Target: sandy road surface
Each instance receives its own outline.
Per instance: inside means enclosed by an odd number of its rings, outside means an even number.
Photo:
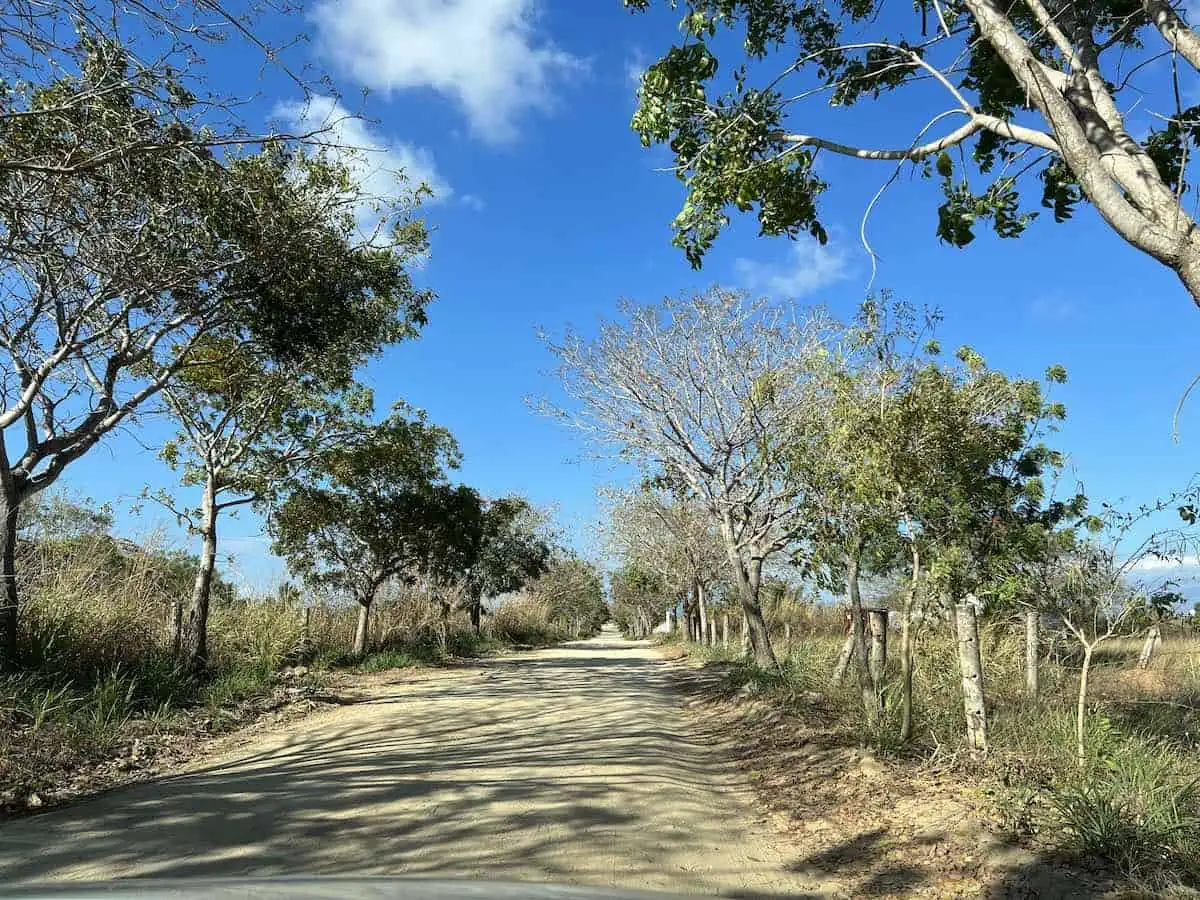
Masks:
[[[656,650],[606,633],[596,640],[486,661],[475,667],[382,686],[361,702],[313,715],[173,777],[110,793],[91,802],[0,826],[0,883],[142,876],[169,877],[267,876],[280,874],[461,876],[597,884],[744,896],[804,896],[835,891],[797,863],[752,811],[748,787],[720,748],[706,744],[693,730]]]

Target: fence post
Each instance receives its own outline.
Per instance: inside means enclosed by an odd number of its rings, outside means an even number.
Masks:
[[[869,622],[871,638],[869,661],[871,677],[878,693],[882,688],[887,661],[887,634],[889,614],[889,609],[869,609]]]
[[[1159,625],[1155,623],[1149,629],[1140,655],[1138,664],[1139,668],[1144,669],[1148,668],[1154,655],[1161,643],[1161,630]]]
[[[1025,612],[1026,683],[1027,695],[1035,699],[1039,696],[1039,632],[1040,616],[1037,610],[1032,609]]]

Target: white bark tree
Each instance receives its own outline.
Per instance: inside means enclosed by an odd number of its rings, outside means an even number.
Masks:
[[[1021,209],[1019,189],[1032,185],[1057,222],[1070,218],[1079,202],[1089,202],[1121,239],[1174,271],[1194,300],[1200,304],[1200,232],[1185,193],[1200,125],[1200,107],[1187,104],[1181,85],[1200,70],[1200,35],[1187,23],[1188,5],[1180,0],[1106,0],[1085,4],[1061,0],[929,0],[905,6],[875,2],[812,3],[807,0],[685,0],[681,41],[648,69],[642,80],[634,126],[645,144],[669,143],[676,158],[675,172],[688,186],[688,200],[675,220],[676,240],[696,266],[726,223],[728,207],[756,211],[763,233],[826,237],[817,202],[826,185],[812,165],[819,152],[895,164],[890,184],[905,165],[940,183],[945,199],[937,212],[938,237],[959,247],[972,241],[976,225],[987,220],[1002,238],[1022,234],[1034,214]],[[804,130],[817,104],[850,107],[860,100],[883,102],[892,111],[867,128],[912,116],[912,125],[895,137],[879,133],[877,146],[858,146]],[[1127,116],[1135,108],[1154,123],[1146,137],[1132,135]],[[655,0],[625,0],[626,7],[645,10]],[[726,30],[738,34],[738,42],[725,42]]]
[[[560,362],[559,374],[567,394],[578,406],[570,411],[544,403],[541,408],[581,431],[590,441],[620,455],[650,477],[663,475],[686,486],[707,510],[719,532],[746,618],[755,660],[764,667],[777,665],[758,600],[764,562],[793,543],[805,521],[804,498],[787,483],[782,441],[808,401],[810,359],[821,350],[827,324],[822,316],[749,298],[743,293],[715,288],[699,295],[648,306],[622,303],[623,322],[605,322],[592,342],[570,330],[560,343],[546,341]]]

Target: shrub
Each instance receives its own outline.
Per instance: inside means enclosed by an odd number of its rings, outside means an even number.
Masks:
[[[1054,794],[1053,800],[1062,824],[1079,850],[1111,861],[1124,874],[1158,889],[1180,880],[1188,882],[1200,877],[1200,776],[1182,770],[1179,759],[1170,748],[1134,741],[1125,742],[1103,765],[1081,774],[1074,781]]]

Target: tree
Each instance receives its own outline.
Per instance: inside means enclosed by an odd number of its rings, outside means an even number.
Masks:
[[[1187,530],[1200,489],[1194,484],[1184,490],[1127,512],[1105,503],[1100,514],[1078,518],[1072,526],[1046,535],[1047,551],[1033,570],[1014,568],[1005,588],[1018,595],[1031,584],[1039,589],[1037,595],[1026,599],[1040,611],[1056,616],[1083,652],[1075,711],[1076,753],[1080,768],[1088,763],[1086,718],[1091,670],[1096,649],[1116,636],[1133,633],[1149,621],[1152,627],[1177,597],[1168,578],[1140,579],[1134,577],[1142,563],[1156,560],[1181,565],[1194,550],[1195,536]],[[1144,531],[1160,514],[1178,511],[1185,526]],[[1077,533],[1084,527],[1088,533],[1082,537]]]
[[[429,571],[447,556],[448,548],[472,544],[473,534],[463,541],[453,537],[473,530],[478,518],[478,495],[469,490],[450,487],[446,480],[446,469],[458,467],[460,452],[448,431],[428,424],[422,415],[407,416],[399,409],[381,423],[366,430],[357,439],[331,449],[310,463],[276,502],[269,520],[274,548],[306,582],[347,594],[360,606],[352,653],[360,655],[366,651],[370,609],[382,586],[392,579]]]
[[[673,488],[657,478],[657,482],[646,482],[638,492],[617,493],[611,499],[606,537],[610,552],[638,570],[655,573],[659,590],[673,597],[687,596],[685,614],[698,616],[700,638],[707,638],[710,609],[707,600],[711,586],[728,564],[722,543],[706,510],[680,486]]]
[[[0,388],[0,522],[3,592],[0,602],[0,666],[14,662],[19,597],[12,547],[21,504],[56,481],[66,467],[149,404],[189,360],[192,349],[212,335],[234,335],[238,341],[253,340],[283,361],[325,341],[360,310],[393,303],[390,292],[406,288],[405,251],[424,247],[424,230],[398,213],[391,239],[360,247],[347,241],[356,192],[332,167],[276,142],[254,154],[223,156],[186,144],[166,149],[177,123],[124,88],[124,69],[109,46],[97,45],[79,78],[64,78],[30,94],[32,110],[56,110],[55,116],[17,115],[0,122],[0,158],[56,153],[94,153],[94,162],[68,177],[0,166],[0,265],[7,274],[0,304],[0,349],[9,360]],[[105,153],[131,139],[164,147],[157,153]],[[425,291],[409,291],[403,298],[420,311],[429,298]]]
[[[581,559],[568,557],[552,560],[543,575],[531,585],[530,592],[534,598],[545,603],[550,611],[550,620],[574,639],[592,635],[608,620],[609,610],[604,600],[602,579],[595,566]]]
[[[356,236],[356,220],[343,212],[343,200],[362,200],[362,191],[343,166],[324,157],[312,158],[297,154],[290,159],[293,183],[303,178],[338,187],[308,208],[293,211],[291,225],[313,242],[324,242],[341,263],[336,271],[316,272],[307,284],[310,302],[335,305],[343,315],[327,324],[308,349],[294,344],[284,356],[236,323],[204,336],[191,350],[187,361],[163,390],[163,398],[181,429],[160,454],[172,468],[181,468],[184,484],[201,486],[201,502],[195,509],[180,508],[166,492],[157,496],[201,542],[200,562],[187,614],[176,617],[175,642],[189,668],[199,670],[206,664],[209,589],[217,551],[217,520],[221,512],[265,500],[273,485],[357,427],[355,417],[371,412],[371,393],[352,384],[353,371],[385,345],[417,334],[430,295],[413,287],[406,269],[424,249],[423,227],[408,215],[420,196],[396,197],[385,215],[404,236],[385,247],[377,234],[367,245]]]
[[[642,570],[631,564],[626,564],[610,575],[610,589],[613,619],[624,635],[635,638],[643,638],[649,635],[655,627],[665,602],[664,593],[660,579],[652,572]]]
[[[499,498],[485,504],[481,512],[482,519],[478,546],[464,576],[468,604],[473,628],[479,632],[483,598],[517,591],[545,572],[553,550],[539,517],[528,501],[521,497]]]
[[[716,288],[696,296],[649,306],[622,303],[625,322],[604,323],[596,340],[589,342],[570,331],[561,343],[546,342],[560,362],[559,373],[568,396],[580,406],[572,413],[544,404],[543,408],[643,470],[647,478],[663,475],[693,492],[719,531],[749,629],[755,660],[764,667],[777,665],[760,609],[759,592],[764,561],[791,545],[804,522],[803,501],[786,482],[782,439],[807,400],[808,365],[821,348],[825,323],[821,317],[751,299],[743,293]]]
[[[1012,379],[990,368],[970,347],[957,350],[958,366],[927,365],[920,370],[913,388],[920,403],[937,414],[927,417],[920,454],[903,476],[910,522],[927,557],[926,584],[931,594],[952,614],[962,678],[968,749],[976,756],[987,755],[987,708],[976,622],[982,604],[999,592],[1007,564],[1014,558],[1026,558],[1042,551],[1045,533],[1064,521],[1083,514],[1087,500],[1080,493],[1066,501],[1047,501],[1045,479],[1060,472],[1064,457],[1041,442],[1043,437],[1066,413],[1061,403],[1047,401],[1040,383],[1030,379]],[[1048,384],[1065,382],[1066,372],[1054,365],[1046,371]]]
[[[1200,233],[1184,199],[1193,144],[1200,136],[1200,106],[1184,107],[1179,86],[1182,75],[1200,70],[1200,36],[1185,22],[1184,4],[1167,0],[1105,0],[1093,4],[1039,0],[1004,5],[991,0],[923,0],[908,7],[856,0],[825,4],[802,0],[670,0],[670,7],[683,7],[683,39],[643,74],[633,125],[644,145],[669,143],[688,198],[674,222],[675,240],[696,267],[728,220],[727,210],[756,211],[762,234],[827,238],[817,203],[827,186],[813,166],[819,152],[893,163],[939,183],[944,198],[937,212],[937,236],[956,247],[968,245],[980,224],[987,223],[1003,238],[1023,234],[1036,213],[1022,207],[1020,191],[1032,186],[1058,223],[1070,219],[1079,203],[1088,201],[1123,240],[1173,270],[1200,304]],[[802,132],[823,98],[838,108],[878,100],[900,111],[902,89],[941,91],[947,105],[898,139],[894,149],[851,146],[830,137]],[[1125,116],[1135,105],[1148,110],[1155,124],[1142,140],[1131,135]],[[733,65],[720,66],[730,35],[741,43]],[[624,0],[626,7],[644,11],[654,0]]]
[[[255,28],[266,12],[291,13],[288,3],[264,0],[231,8],[216,0],[197,5],[151,0],[130,5],[111,0],[64,0],[50,5],[18,0],[0,9],[0,69],[4,76],[0,96],[0,119],[10,123],[20,119],[51,130],[117,93],[165,117],[172,126],[152,136],[131,131],[109,135],[119,138],[99,147],[85,129],[75,133],[74,140],[39,147],[33,154],[6,147],[0,154],[0,170],[56,179],[70,178],[123,157],[257,144],[270,135],[252,133],[238,113],[244,101],[203,82],[206,71],[205,50],[240,40],[239,50],[249,50],[304,94],[311,95],[310,82],[288,66],[283,52],[292,40],[281,36],[276,24],[271,40]],[[78,78],[78,89],[53,106],[36,102],[38,86],[57,78],[71,79],[98,66],[108,68],[104,79]],[[329,143],[328,128],[293,137]]]

